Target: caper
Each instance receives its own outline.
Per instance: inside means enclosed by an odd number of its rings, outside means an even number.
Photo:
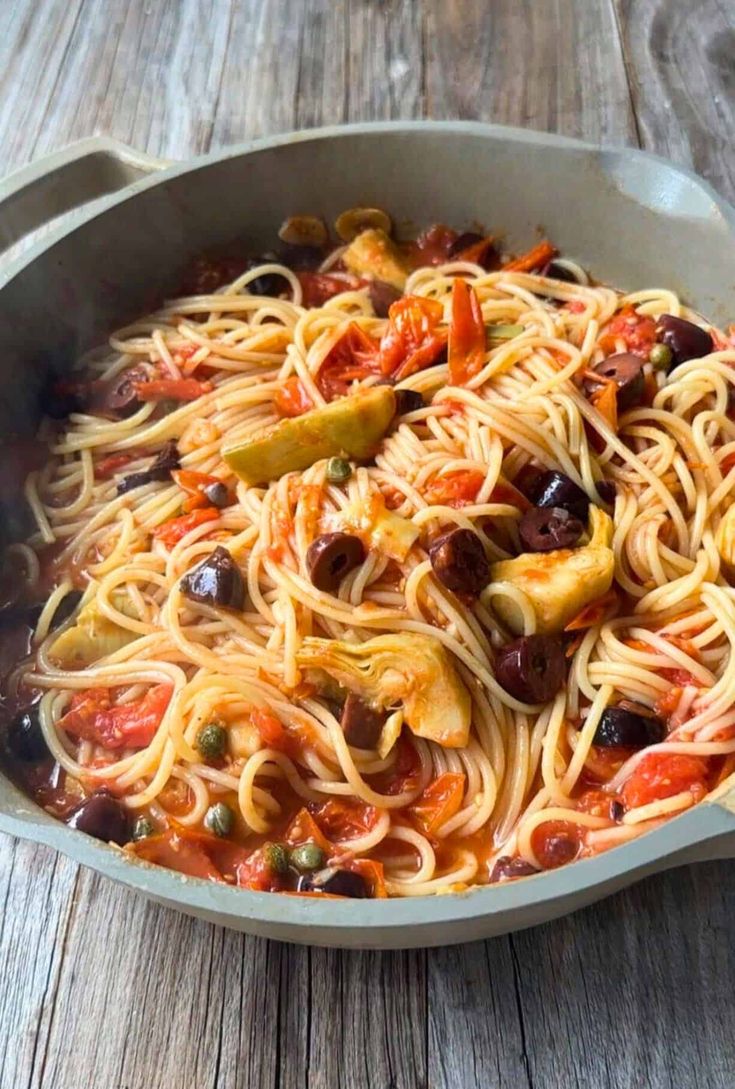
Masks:
[[[155,827],[150,819],[142,815],[137,817],[134,823],[132,833],[132,841],[138,841],[147,838],[153,835],[156,831]]]
[[[207,830],[217,837],[226,837],[232,830],[234,822],[234,815],[229,806],[222,802],[219,802],[209,808],[204,818],[204,824]]]
[[[668,368],[672,361],[672,351],[668,345],[661,343],[657,343],[652,346],[649,355],[649,360],[654,368],[664,370]]]
[[[326,470],[326,477],[329,482],[337,484],[346,481],[352,474],[352,468],[349,462],[343,458],[339,457],[331,457],[327,463]]]
[[[291,865],[301,872],[313,872],[323,867],[325,859],[324,851],[316,844],[312,843],[304,843],[292,849],[290,856]]]
[[[227,741],[227,731],[220,725],[210,722],[199,730],[196,737],[196,747],[204,759],[215,759],[221,757],[225,752]]]
[[[277,843],[265,843],[263,850],[263,855],[266,862],[272,873],[282,875],[286,873],[288,869],[289,858],[287,849],[283,844]]]

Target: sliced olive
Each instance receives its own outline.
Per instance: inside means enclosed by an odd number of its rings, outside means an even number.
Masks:
[[[197,749],[204,759],[217,759],[224,755],[227,745],[227,731],[220,724],[210,723],[202,727],[197,733],[195,743]]]
[[[603,712],[592,742],[599,747],[612,747],[619,746],[638,749],[663,741],[667,735],[666,727],[663,721],[643,708],[633,710],[628,706],[607,707]]]
[[[130,834],[127,810],[122,803],[108,792],[101,790],[81,802],[66,819],[66,823],[73,828],[105,842],[112,842],[122,846],[128,842]]]
[[[622,410],[640,403],[645,391],[645,381],[643,371],[643,362],[640,357],[632,353],[625,352],[611,355],[593,368],[594,372],[604,378],[614,381],[617,388],[616,398],[618,407]],[[595,385],[593,381],[588,380],[587,384],[588,388]]]
[[[342,532],[322,534],[314,540],[307,550],[306,561],[310,579],[316,588],[323,591],[330,592],[336,589],[344,576],[364,562],[366,554],[362,541],[356,536]]]
[[[515,698],[527,703],[544,703],[552,699],[563,685],[566,673],[566,660],[561,642],[552,636],[535,634],[517,639],[498,650],[495,661],[495,677],[502,688]]]
[[[338,216],[334,224],[336,233],[341,240],[348,243],[353,241],[359,234],[368,229],[378,229],[389,235],[392,233],[392,222],[387,213],[380,209],[365,207],[355,207],[345,211]]]
[[[566,266],[556,261],[552,260],[542,269],[540,274],[545,277],[554,279],[563,282],[578,284],[585,284],[587,280],[580,280],[576,273]]]
[[[395,388],[396,412],[396,416],[401,416],[418,410],[425,407],[425,403],[422,395],[417,391],[405,388]]]
[[[352,474],[352,468],[350,464],[346,459],[339,457],[333,457],[328,460],[325,472],[326,479],[331,483],[339,484],[344,482],[350,478]]]
[[[685,319],[669,314],[662,314],[657,321],[656,332],[657,339],[671,350],[675,367],[691,359],[698,359],[711,353],[714,349],[713,339],[710,334],[699,326]]]
[[[556,550],[573,548],[578,542],[584,532],[584,524],[562,507],[534,507],[524,513],[519,524],[519,535],[524,548],[530,552],[548,552]]]
[[[489,883],[495,883],[533,875],[539,872],[536,868],[524,859],[518,857],[514,858],[507,856],[501,856],[496,861],[490,874]]]
[[[283,875],[288,872],[289,862],[289,853],[286,847],[280,843],[266,843],[263,848],[263,856],[271,872],[278,875]]]
[[[191,600],[209,605],[243,609],[245,601],[245,586],[240,570],[227,549],[222,546],[217,546],[214,551],[199,564],[180,579],[181,592]]]
[[[208,808],[204,818],[204,826],[210,833],[218,837],[226,837],[231,832],[234,825],[234,815],[230,807],[221,801]]]
[[[324,221],[318,217],[310,215],[298,215],[287,218],[281,225],[278,232],[278,236],[283,242],[295,245],[319,248],[325,245],[328,240],[328,233]]]
[[[130,415],[139,409],[141,404],[136,389],[136,383],[144,377],[141,370],[134,368],[118,376],[106,394],[104,400],[105,408],[125,417]]]
[[[230,495],[225,483],[219,481],[206,485],[203,490],[203,494],[212,505],[221,509],[230,505]]]
[[[140,815],[136,818],[133,824],[131,839],[136,842],[154,835],[156,829],[152,821],[148,817]]]
[[[372,280],[369,285],[368,293],[375,315],[380,318],[388,318],[390,306],[395,302],[402,297],[402,292],[397,288],[390,284],[380,280]]]
[[[16,714],[9,724],[6,735],[6,744],[9,751],[14,758],[24,763],[38,763],[51,757],[43,735],[37,706],[33,706]]]
[[[122,495],[133,489],[152,482],[164,482],[170,480],[172,472],[180,468],[179,455],[175,440],[169,440],[164,445],[152,463],[147,469],[130,474],[119,481],[117,488],[118,495]]]
[[[482,543],[478,535],[466,528],[456,528],[442,534],[432,542],[429,548],[429,556],[435,575],[446,587],[456,593],[478,595],[490,580],[490,566]]]
[[[577,518],[586,523],[590,501],[586,493],[566,475],[557,471],[547,471],[540,475],[534,483],[529,497],[534,504],[539,507],[562,507]]]
[[[387,717],[386,713],[372,708],[353,693],[349,693],[346,700],[341,715],[340,724],[348,745],[361,749],[374,749],[378,742],[380,734]]]
[[[290,853],[290,861],[294,868],[303,873],[310,873],[320,869],[324,866],[325,858],[324,851],[316,843],[305,843],[293,848]]]
[[[303,891],[327,893],[333,895],[354,898],[369,898],[369,890],[363,877],[359,874],[345,870],[328,868],[313,874],[302,875],[299,879],[297,887],[298,891]]]

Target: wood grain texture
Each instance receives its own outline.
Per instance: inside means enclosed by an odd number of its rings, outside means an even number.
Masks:
[[[564,921],[495,941],[426,953],[345,953],[284,946],[229,933],[159,908],[41,848],[0,838],[0,1089],[504,1089],[731,1089],[735,1084],[734,867],[720,862],[661,876]],[[639,143],[704,172],[726,196],[735,193],[733,153],[735,8],[722,0],[475,0],[6,0],[0,6],[0,169],[3,173],[74,139],[103,132],[161,156],[180,157],[289,128],[369,119],[460,116],[516,124],[618,145]]]

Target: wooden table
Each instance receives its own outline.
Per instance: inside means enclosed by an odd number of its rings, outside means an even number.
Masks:
[[[284,946],[238,935],[161,910],[46,850],[3,838],[0,859],[0,1086],[4,1089],[229,1089],[239,1087],[381,1089],[576,1089],[733,1089],[735,1082],[735,866],[725,862],[706,864],[655,878],[564,921],[487,943],[427,952],[350,954]],[[639,145],[696,168],[730,198],[735,197],[735,4],[730,0],[166,0],[4,0],[0,5],[0,169],[3,173],[72,140],[103,132],[160,156],[185,157],[257,135],[325,123],[388,118],[477,118],[554,131],[612,145]]]

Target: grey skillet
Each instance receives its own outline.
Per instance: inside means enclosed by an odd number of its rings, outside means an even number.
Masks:
[[[442,220],[462,227],[476,220],[505,235],[509,248],[521,248],[533,242],[539,227],[598,278],[629,290],[650,286],[670,286],[715,323],[735,319],[735,211],[693,174],[639,151],[603,150],[555,136],[471,123],[400,123],[360,125],[280,136],[208,155],[191,163],[169,166],[107,139],[90,139],[31,165],[0,184],[0,250],[61,213],[86,205],[0,270],[0,364],[4,377],[0,430],[34,429],[36,392],[50,361],[71,358],[169,293],[190,256],[245,235],[254,251],[271,243],[280,220],[296,212],[316,212],[331,218],[346,207],[365,204],[388,208],[396,219],[423,224]],[[0,830],[47,845],[157,901],[212,922],[277,939],[346,947],[383,948],[434,945],[484,938],[541,923],[584,906],[649,874],[681,863],[735,855],[735,787],[724,786],[718,795],[639,839],[600,856],[524,880],[454,895],[384,901],[319,900],[246,891],[190,878],[135,860],[52,819],[0,774]]]

